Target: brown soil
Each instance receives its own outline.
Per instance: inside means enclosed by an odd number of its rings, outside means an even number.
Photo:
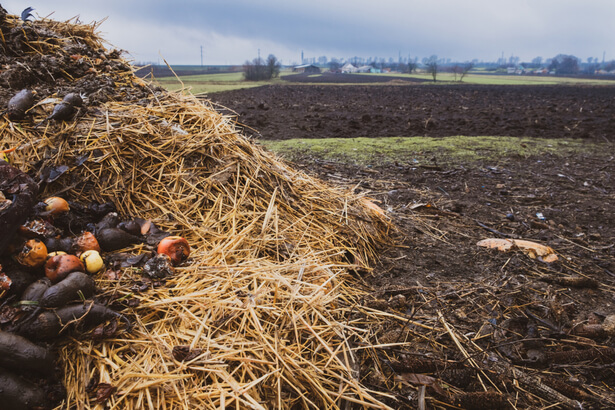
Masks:
[[[337,137],[342,138],[400,136],[498,135],[549,138],[614,138],[611,131],[615,123],[615,87],[533,86],[430,85],[337,86],[333,85],[283,85],[262,87],[250,91],[240,90],[216,94],[212,99],[238,112],[241,122],[257,129],[262,139],[321,138]],[[372,77],[356,76],[362,79]]]
[[[263,139],[354,137],[481,135],[527,136],[537,138],[580,137],[604,147],[603,154],[564,157],[548,155],[539,157],[514,156],[448,166],[423,167],[378,165],[366,168],[303,157],[296,165],[333,183],[351,186],[377,200],[399,227],[400,246],[384,251],[372,272],[359,272],[371,292],[364,305],[396,315],[389,325],[378,330],[377,341],[382,344],[412,341],[414,349],[374,348],[382,367],[361,369],[361,382],[394,396],[392,407],[417,406],[419,384],[427,384],[427,401],[434,405],[459,404],[466,408],[520,408],[547,406],[567,397],[594,408],[615,406],[614,394],[606,386],[615,386],[615,340],[611,332],[584,333],[584,325],[602,323],[606,316],[615,314],[615,219],[613,215],[615,161],[612,129],[615,107],[615,87],[424,86],[285,86],[266,87],[216,94],[211,99],[237,112],[248,133]],[[560,257],[556,263],[546,263],[518,251],[506,253],[477,247],[477,241],[490,237],[521,238],[552,246]],[[542,385],[548,385],[564,396],[547,397]],[[452,339],[453,333],[466,350],[465,354]],[[416,382],[416,374],[434,377]],[[541,382],[524,376],[539,374]]]

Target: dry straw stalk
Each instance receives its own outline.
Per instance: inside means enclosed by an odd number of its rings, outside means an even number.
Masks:
[[[68,396],[62,408],[103,408],[86,389],[91,380],[112,385],[117,390],[105,404],[111,409],[276,408],[340,408],[346,403],[383,409],[382,394],[371,392],[358,381],[353,346],[369,343],[370,331],[365,322],[354,323],[350,313],[362,293],[349,280],[348,268],[363,266],[376,255],[378,246],[388,242],[391,227],[384,214],[366,206],[365,199],[326,184],[292,168],[239,133],[231,120],[216,112],[210,104],[182,94],[151,91],[147,99],[136,102],[110,101],[88,110],[72,123],[49,123],[40,128],[1,122],[2,144],[17,148],[13,159],[23,170],[37,172],[33,168],[67,164],[71,169],[58,180],[45,186],[44,194],[59,194],[83,203],[113,201],[122,214],[151,218],[160,226],[187,237],[194,248],[193,257],[165,285],[142,292],[132,292],[132,284],[139,279],[137,272],[126,271],[118,282],[99,277],[98,286],[108,294],[138,298],[139,306],[126,311],[138,324],[133,332],[100,342],[81,338],[65,342],[60,350]],[[55,52],[65,39],[77,38],[93,48],[102,46],[93,26],[45,21],[38,22],[64,37],[30,45],[36,53]],[[118,75],[114,87],[151,87],[131,73]],[[188,361],[177,361],[172,353],[175,346],[187,346],[200,354]],[[34,123],[45,117],[37,111]]]

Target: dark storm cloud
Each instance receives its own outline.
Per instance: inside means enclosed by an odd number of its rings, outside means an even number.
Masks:
[[[200,45],[204,46],[209,63],[238,63],[255,56],[258,48],[264,54],[273,53],[287,62],[298,60],[302,49],[309,56],[349,57],[362,56],[397,57],[398,53],[421,57],[433,54],[459,60],[477,59],[494,60],[502,55],[519,55],[523,61],[538,56],[551,57],[559,53],[573,54],[584,59],[591,56],[601,57],[604,50],[610,59],[615,58],[615,32],[610,28],[615,18],[615,3],[611,0],[593,0],[589,2],[574,0],[518,0],[514,1],[476,0],[469,2],[446,0],[415,1],[411,0],[369,1],[364,0],[260,1],[235,0],[223,1],[121,1],[117,0],[76,2],[65,0],[50,2],[31,2],[38,15],[44,16],[56,10],[55,19],[64,19],[79,14],[85,22],[109,17],[101,29],[110,43],[133,52],[137,60],[156,60],[159,52],[171,62],[188,64],[198,62]],[[19,13],[25,4],[19,1],[2,1],[3,6],[13,13]]]

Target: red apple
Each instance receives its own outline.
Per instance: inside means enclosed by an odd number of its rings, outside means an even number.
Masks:
[[[54,283],[58,282],[65,278],[70,273],[76,271],[84,272],[85,268],[84,265],[78,257],[74,255],[65,254],[63,255],[57,255],[50,258],[45,264],[45,275]]]

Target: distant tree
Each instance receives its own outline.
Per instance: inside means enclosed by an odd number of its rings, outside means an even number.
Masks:
[[[462,69],[461,65],[456,63],[450,67],[450,71],[454,74],[454,81],[457,81],[457,75],[461,75]]]
[[[244,77],[246,81],[262,81],[269,80],[278,76],[281,68],[281,64],[273,54],[268,56],[266,63],[262,58],[256,58],[251,61],[247,61],[244,63],[243,70]]]
[[[273,54],[270,54],[267,59],[267,68],[266,72],[269,77],[268,79],[274,78],[278,77],[280,72],[281,66],[281,64]]]
[[[615,60],[611,60],[610,62],[606,62],[603,66],[602,68],[606,71],[609,72],[615,70]]]
[[[579,59],[572,55],[559,54],[552,59],[548,69],[555,70],[559,74],[577,74],[579,71]]]
[[[462,65],[461,75],[460,73],[459,83],[460,82],[462,82],[464,77],[465,77],[474,66],[474,63],[470,62],[467,62]]]
[[[431,75],[435,83],[436,81],[438,70],[438,59],[437,55],[433,55],[428,58],[423,58],[423,63],[426,67],[427,72]]]
[[[335,72],[339,71],[341,67],[340,63],[337,59],[333,58],[329,63],[329,68],[331,72]]]
[[[246,61],[243,68],[244,76],[245,80],[250,81],[260,81],[268,79],[268,75],[267,68],[261,58],[256,58],[251,61]]]
[[[598,58],[588,57],[587,62],[584,67],[583,71],[587,74],[595,74],[597,70],[598,70],[600,66]]]
[[[411,75],[418,67],[418,60],[416,57],[413,59],[409,59],[408,64],[407,62],[408,70],[408,71]]]
[[[538,56],[531,61],[531,65],[534,68],[540,68],[543,62],[543,61],[542,57]]]

